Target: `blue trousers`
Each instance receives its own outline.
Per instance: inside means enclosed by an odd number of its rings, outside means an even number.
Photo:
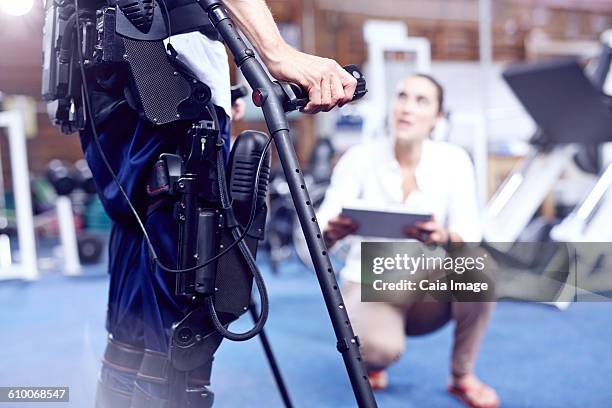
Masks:
[[[139,348],[166,353],[168,349],[172,324],[182,319],[188,311],[188,305],[174,295],[175,275],[164,272],[151,263],[148,247],[127,202],[109,173],[96,146],[90,128],[80,134],[83,151],[93,174],[101,201],[112,222],[109,244],[109,267],[110,283],[106,327],[115,340]],[[146,229],[161,262],[166,266],[175,267],[177,257],[178,225],[173,216],[172,202],[153,206],[146,190],[146,184],[154,164],[161,153],[176,153],[177,144],[183,140],[189,124],[177,123],[159,126],[154,126],[142,118],[125,104],[121,104],[97,126],[99,139],[107,159],[145,224]],[[101,380],[108,387],[130,393],[137,382],[140,388],[157,397],[164,398],[168,391],[166,387],[136,379],[135,375],[104,366],[101,373]],[[217,108],[222,137],[225,141],[226,157],[229,150],[229,119],[222,109]]]

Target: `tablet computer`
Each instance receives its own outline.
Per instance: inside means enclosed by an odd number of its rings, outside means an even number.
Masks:
[[[377,237],[395,239],[407,239],[404,230],[408,227],[414,226],[416,222],[424,222],[432,219],[432,213],[428,212],[417,212],[399,208],[378,208],[369,206],[357,205],[348,205],[343,207],[341,215],[350,218],[358,224],[358,229],[354,234],[369,237]]]

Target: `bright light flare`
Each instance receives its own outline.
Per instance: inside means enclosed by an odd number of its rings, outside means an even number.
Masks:
[[[1,11],[12,16],[22,16],[28,13],[32,10],[34,4],[34,0],[0,0],[0,11]]]

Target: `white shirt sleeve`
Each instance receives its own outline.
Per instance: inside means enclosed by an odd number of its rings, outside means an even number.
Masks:
[[[198,79],[204,83],[211,89],[212,101],[214,104],[223,108],[228,117],[231,117],[231,99],[230,76],[229,64],[227,54],[224,44],[218,41],[211,40],[200,32],[191,32],[171,36],[171,39],[164,40],[165,46],[170,42],[178,54],[178,59],[187,66]]]
[[[324,200],[317,212],[317,218],[321,229],[325,228],[329,220],[340,214],[343,206],[352,202],[359,197],[362,187],[364,162],[362,157],[364,149],[362,145],[358,145],[349,149],[338,161],[333,171],[330,184],[326,192]]]
[[[447,173],[450,178],[450,193],[448,207],[448,213],[447,226],[448,230],[456,233],[466,242],[480,242],[482,238],[482,229],[477,198],[474,167],[469,157],[465,151],[458,149],[452,153],[455,153],[455,159],[448,163],[453,163],[451,171]]]

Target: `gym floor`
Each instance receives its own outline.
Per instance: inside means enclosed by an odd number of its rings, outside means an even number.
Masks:
[[[499,391],[503,407],[608,407],[612,398],[612,303],[577,303],[562,311],[540,304],[501,302],[497,308],[484,342],[477,368],[479,374]],[[88,268],[84,277],[67,278],[57,274],[48,274],[33,284],[16,281],[0,282],[0,384],[4,386],[70,386],[70,402],[44,405],[49,406],[92,407],[97,375],[106,335],[104,327],[107,280],[103,267]],[[355,407],[355,403],[318,287],[315,277],[294,259],[284,264],[278,277],[267,272],[264,253],[259,261],[266,276],[271,299],[271,313],[266,329],[296,407]],[[463,407],[454,398],[447,395],[444,388],[448,373],[452,325],[431,335],[407,339],[407,352],[399,362],[390,369],[390,387],[376,394],[379,407]],[[283,407],[258,339],[243,343],[224,342],[217,355],[213,373],[213,389],[216,394],[216,407]],[[240,323],[232,326],[235,331],[252,323],[246,314]],[[22,403],[21,408],[41,405]]]

